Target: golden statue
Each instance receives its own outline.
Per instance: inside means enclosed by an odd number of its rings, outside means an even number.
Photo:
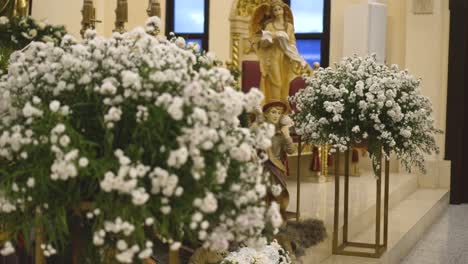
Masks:
[[[5,16],[10,18],[18,16],[19,17],[28,16],[29,8],[29,1],[27,0],[0,0],[0,16]]]
[[[282,0],[273,0],[269,3],[263,4],[257,7],[251,19],[250,29],[250,33],[254,49],[260,62],[260,69],[262,73],[260,87],[265,97],[265,102],[272,100],[278,100],[286,104],[289,109],[289,104],[287,98],[289,95],[289,82],[300,74],[295,69],[306,67],[307,63],[300,55],[296,47],[296,41],[294,33],[294,21],[291,9]]]
[[[272,178],[272,183],[279,185],[282,190],[278,196],[274,196],[273,194],[269,194],[267,198],[268,202],[275,201],[279,204],[282,217],[286,222],[287,218],[286,212],[289,202],[289,193],[287,189],[286,179],[287,175],[286,160],[287,162],[287,154],[291,154],[295,152],[295,147],[289,131],[290,128],[293,124],[292,120],[286,115],[287,109],[287,105],[281,101],[276,100],[266,103],[263,107],[263,117],[265,121],[275,126],[275,134],[272,138],[272,146],[267,150],[268,159],[264,164],[265,170],[269,172]],[[257,121],[258,124],[263,121],[261,117]]]

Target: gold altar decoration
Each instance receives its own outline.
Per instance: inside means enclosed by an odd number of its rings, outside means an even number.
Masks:
[[[125,23],[128,22],[128,4],[127,0],[117,0],[117,6],[115,11],[116,15],[115,27],[114,31],[117,32],[121,33],[125,32]]]
[[[80,31],[80,33],[83,37],[86,30],[91,29],[95,29],[95,26],[96,22],[100,22],[102,21],[96,20],[95,12],[96,13],[93,3],[93,0],[84,0],[82,11],[82,21],[81,23],[82,27]]]
[[[161,9],[160,4],[158,0],[149,0],[148,2],[148,6],[147,10],[146,10],[149,17],[151,17],[156,16],[161,17]]]
[[[374,243],[366,243],[349,241],[348,234],[349,222],[349,202],[350,152],[349,148],[345,152],[345,164],[344,187],[344,205],[342,239],[339,239],[340,191],[340,176],[338,172],[338,168],[340,160],[340,155],[336,155],[335,166],[335,190],[334,213],[334,225],[333,234],[332,253],[338,255],[365,257],[377,258],[381,257],[386,250],[388,245],[388,225],[389,203],[389,171],[390,163],[387,157],[385,160],[383,210],[383,221],[382,221],[382,155],[381,151],[378,157],[379,167],[377,172],[376,187],[376,220],[375,239]],[[350,247],[368,250],[368,252],[360,251],[355,251],[346,249]]]
[[[238,33],[232,33],[232,45],[231,50],[232,54],[232,58],[231,63],[232,61],[232,66],[238,68],[240,67],[239,48],[240,42],[240,34]]]
[[[257,7],[262,4],[269,2],[269,0],[239,0],[237,4],[237,15],[244,17],[250,16]]]
[[[5,16],[10,18],[15,17],[21,17],[28,16],[29,10],[29,1],[27,0],[0,0],[0,16]]]

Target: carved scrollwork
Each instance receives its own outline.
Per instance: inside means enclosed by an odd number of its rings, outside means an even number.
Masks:
[[[247,17],[251,15],[255,9],[257,7],[261,4],[266,3],[271,1],[269,0],[239,0],[237,6],[237,15],[244,17]]]

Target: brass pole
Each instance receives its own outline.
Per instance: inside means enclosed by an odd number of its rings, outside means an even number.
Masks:
[[[170,250],[169,248],[169,264],[180,264],[179,251],[180,250]]]
[[[376,186],[376,224],[375,245],[375,251],[377,255],[380,245],[380,238],[381,218],[381,188],[382,168],[382,151],[383,150],[379,149],[377,155],[379,166],[377,173],[378,179],[377,177]]]
[[[302,150],[302,141],[301,136],[298,136],[298,149],[297,168],[297,197],[296,206],[296,221],[299,221],[300,217],[300,200],[301,194],[300,196],[301,188],[300,166],[300,162]]]
[[[386,157],[385,162],[385,182],[384,189],[385,187],[384,200],[384,247],[387,247],[388,243],[388,225],[389,205],[389,172],[390,162]]]
[[[336,157],[334,161],[335,169],[335,191],[334,212],[334,221],[333,242],[333,252],[337,252],[338,250],[338,233],[339,227],[338,229],[339,221],[339,209],[340,189],[340,178],[338,170],[339,166],[339,152],[336,152]]]
[[[349,147],[345,152],[345,171],[344,200],[344,215],[343,238],[343,242],[345,245],[348,241],[348,224],[349,198],[349,177],[350,171],[349,173],[350,168],[349,164],[350,154]]]
[[[35,254],[34,256],[35,264],[44,264],[46,263],[42,248],[41,247],[44,241],[44,237],[43,230],[41,227],[36,227],[35,230]]]

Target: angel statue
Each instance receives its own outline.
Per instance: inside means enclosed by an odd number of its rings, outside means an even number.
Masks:
[[[278,100],[286,104],[289,110],[289,104],[287,98],[289,95],[289,82],[300,74],[293,71],[299,67],[307,67],[307,63],[300,55],[296,47],[296,41],[294,33],[294,23],[292,11],[282,0],[271,0],[271,2],[263,4],[256,8],[251,19],[250,29],[250,33],[254,49],[260,62],[261,78],[260,88],[265,97],[265,102],[272,100]]]

